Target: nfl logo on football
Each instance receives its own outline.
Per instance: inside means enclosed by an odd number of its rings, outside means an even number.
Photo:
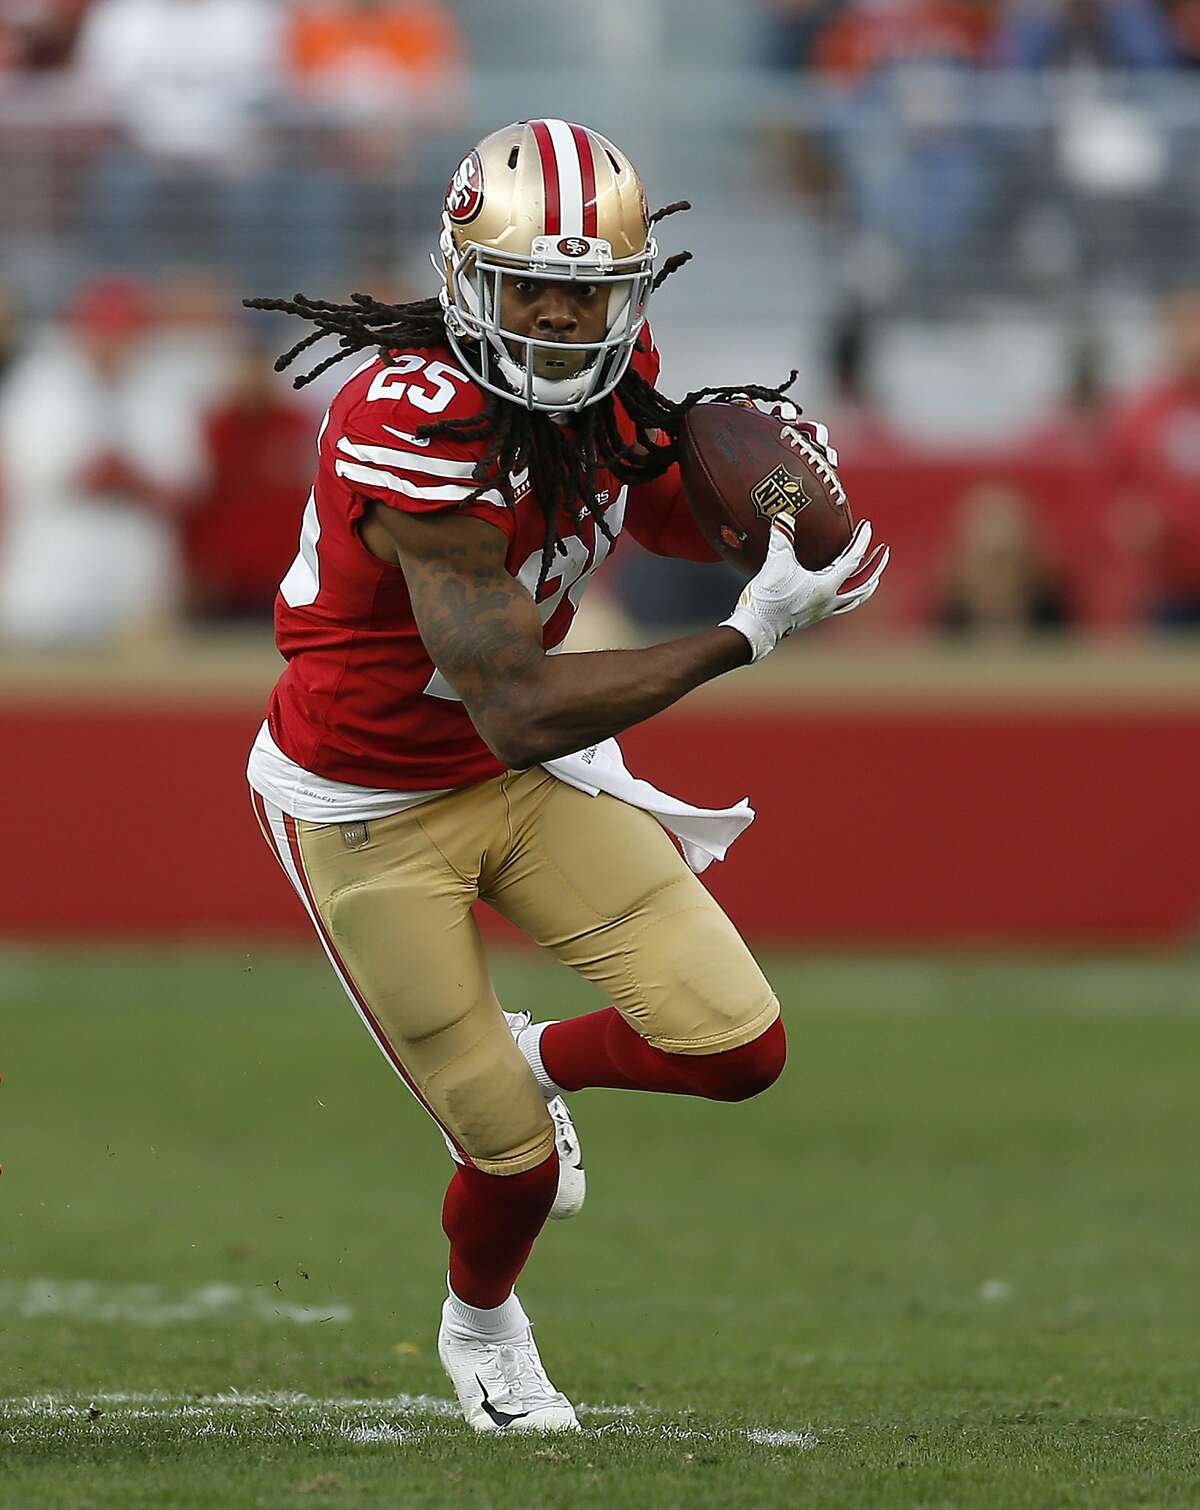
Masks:
[[[782,513],[796,515],[811,503],[812,499],[805,491],[802,479],[792,474],[782,463],[751,490],[751,498],[759,515],[767,519],[772,519]]]

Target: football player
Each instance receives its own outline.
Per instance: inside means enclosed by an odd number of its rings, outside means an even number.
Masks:
[[[394,1069],[441,1128],[457,1165],[442,1207],[450,1264],[438,1349],[469,1424],[482,1431],[578,1429],[574,1408],[546,1374],[514,1285],[549,1214],[572,1215],[585,1191],[578,1142],[562,1095],[594,1086],[738,1100],[761,1093],[781,1074],[786,1050],[777,999],[746,946],[657,821],[637,805],[560,780],[545,764],[597,744],[663,709],[700,684],[765,656],[791,630],[857,607],[876,589],[887,553],[868,558],[870,526],[823,572],[799,566],[784,526],[774,529],[767,562],[722,626],[642,650],[558,655],[585,587],[625,532],[658,554],[715,561],[687,511],[676,457],[685,407],[717,389],[675,405],[655,390],[660,361],[645,316],[651,292],[685,255],[656,270],[657,247],[642,185],[627,156],[597,132],[558,120],[532,120],[494,132],[463,160],[446,190],[440,247],[443,284],[438,298],[391,307],[357,294],[347,306],[308,299],[246,301],[306,316],[316,326],[279,364],[331,334],[340,347],[301,382],[355,351],[362,356],[319,428],[317,476],[276,606],[277,643],[286,661],[247,771],[261,829],[304,905],[342,985]],[[542,1024],[502,1011],[491,986],[472,907],[480,898],[601,989],[610,1004],[576,1019]],[[779,390],[750,389],[749,397],[770,404]]]

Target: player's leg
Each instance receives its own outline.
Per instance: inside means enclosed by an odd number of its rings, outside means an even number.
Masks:
[[[674,1054],[656,1048],[632,1028],[616,1008],[605,1008],[578,1018],[538,1025],[539,1031],[519,1041],[546,1095],[600,1087],[687,1095],[733,1103],[752,1098],[775,1084],[786,1062],[786,1034],[778,1016],[759,1036],[739,1047]]]
[[[505,837],[503,805],[490,784],[368,825],[317,825],[295,821],[256,795],[253,802],[264,834],[304,904],[340,981],[387,1060],[442,1129],[460,1161],[446,1194],[441,1219],[450,1244],[449,1288],[438,1345],[470,1421],[486,1431],[511,1423],[557,1429],[575,1423],[569,1403],[546,1381],[514,1285],[554,1201],[558,1181],[554,1131],[545,1103],[492,991],[472,908],[481,851]]]
[[[578,1018],[525,1031],[520,1042],[545,1090],[602,1086],[686,1094],[731,1101],[746,1099],[770,1086],[782,1071],[787,1047],[775,996],[738,932],[683,861],[662,828],[649,815],[607,797],[590,798],[541,772],[528,772],[507,782],[514,838],[501,868],[481,878],[481,895],[538,942],[602,988],[614,1006]]]
[[[460,1152],[476,1168],[495,1175],[517,1175],[543,1162],[551,1149],[551,1122],[521,1059],[493,991],[471,907],[477,893],[468,856],[447,858],[426,833],[417,808],[370,824],[320,825],[292,819],[256,795],[255,808],[272,848],[300,897],[341,984],[385,1057]],[[480,845],[486,842],[486,808],[480,808]]]

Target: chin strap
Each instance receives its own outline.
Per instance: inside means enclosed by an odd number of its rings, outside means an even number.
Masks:
[[[566,410],[582,397],[590,381],[595,363],[590,364],[573,377],[559,380],[540,377],[534,372],[530,383],[528,367],[507,354],[498,357],[498,365],[505,379],[514,390],[515,395],[519,398],[528,391],[542,404],[561,404]]]

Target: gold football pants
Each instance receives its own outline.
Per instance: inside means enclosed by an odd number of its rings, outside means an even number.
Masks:
[[[776,999],[744,942],[653,817],[608,796],[588,797],[538,768],[504,775],[367,824],[318,824],[292,818],[254,793],[254,807],[265,837],[300,895],[346,992],[391,1063],[464,1156],[485,1172],[515,1175],[545,1160],[554,1144],[543,1096],[513,1039],[489,979],[473,903],[481,898],[557,958],[599,986],[630,1026],[660,1050],[678,1054],[709,1054],[743,1045],[762,1034],[779,1015]]]

